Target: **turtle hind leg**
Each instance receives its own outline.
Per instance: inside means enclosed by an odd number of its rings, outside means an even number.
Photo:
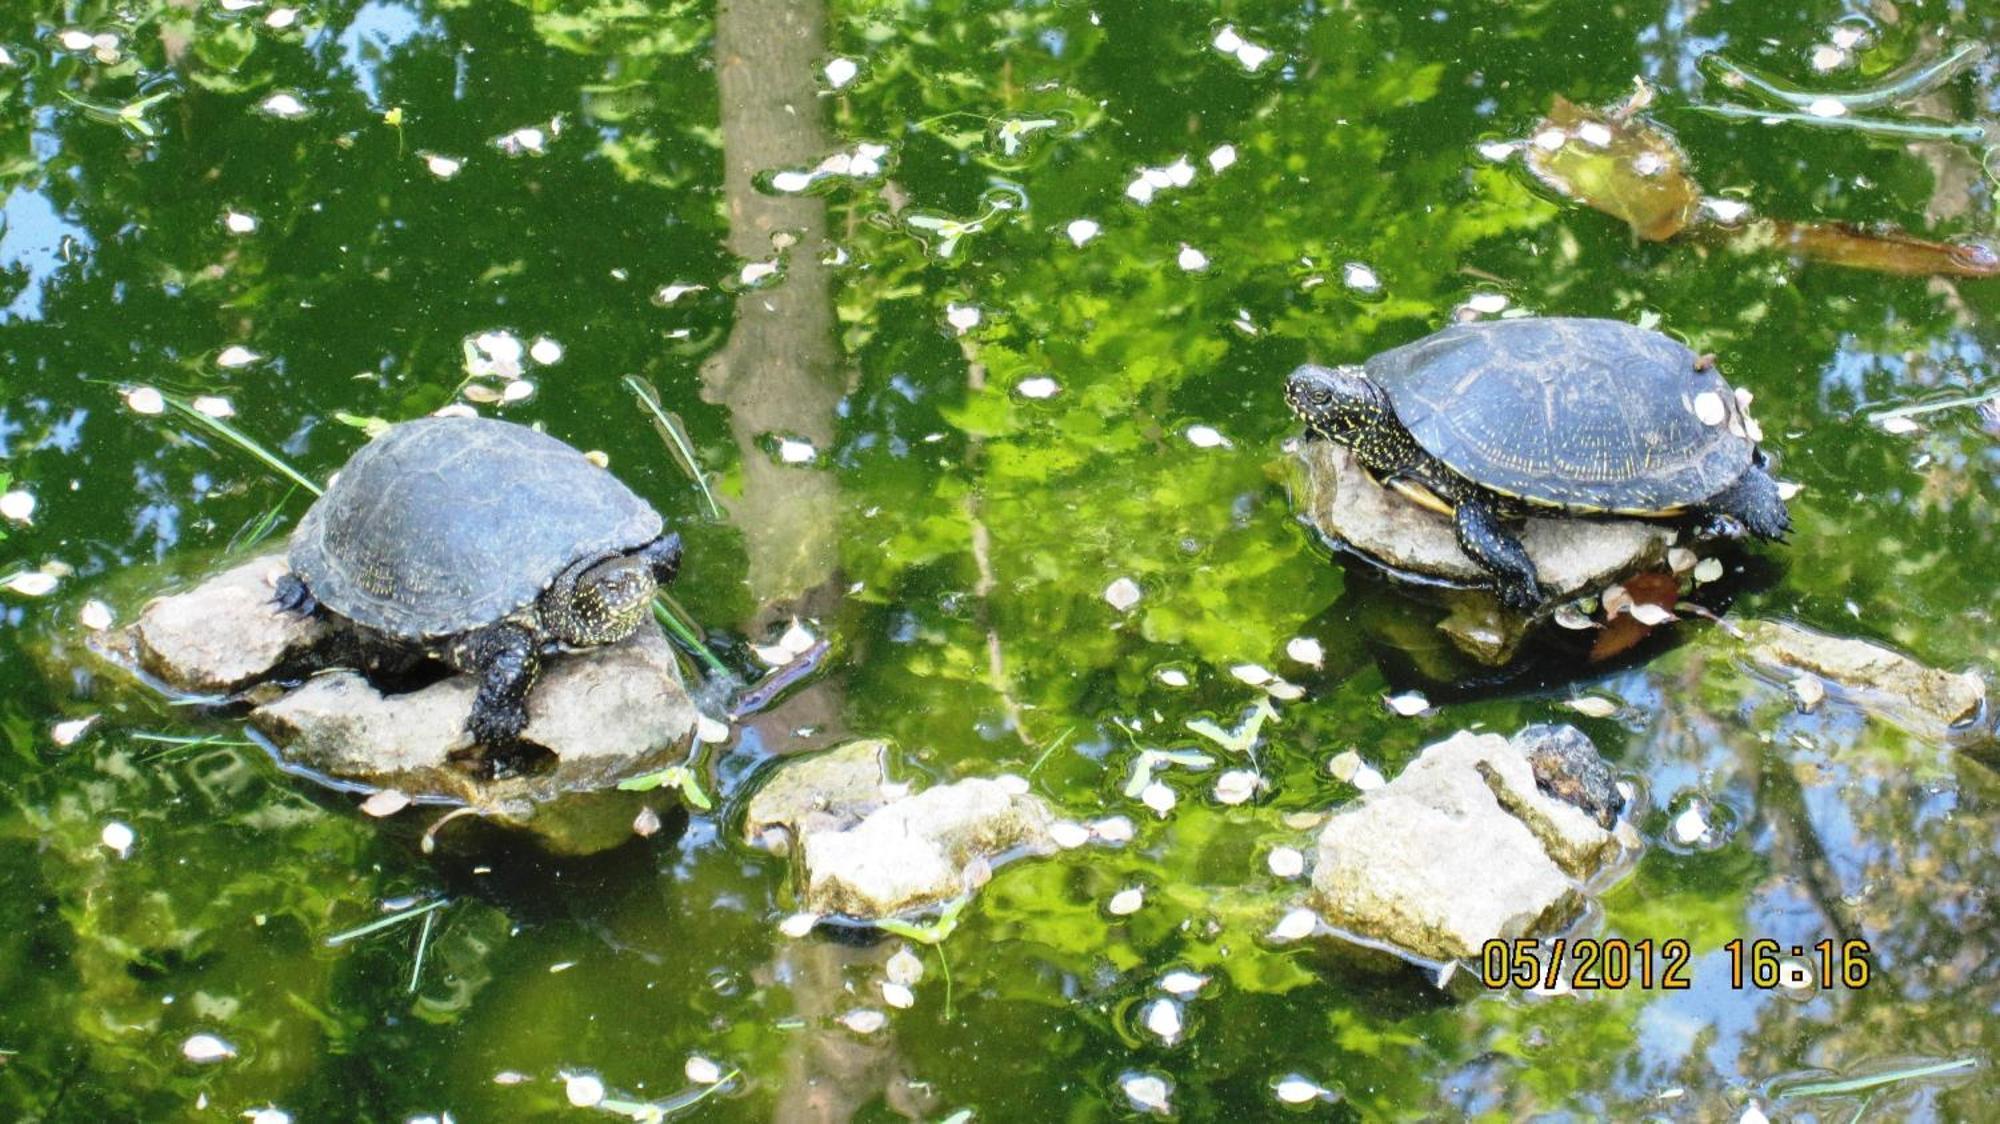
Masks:
[[[1462,550],[1479,566],[1493,575],[1498,596],[1510,608],[1525,612],[1538,608],[1544,600],[1535,565],[1516,536],[1506,528],[1493,508],[1482,499],[1468,498],[1459,501],[1454,512],[1457,540]]]
[[[319,604],[303,581],[293,574],[288,572],[279,577],[274,584],[273,604],[280,610],[301,617],[309,617],[318,612]]]
[[[458,669],[478,675],[480,683],[466,727],[475,744],[488,749],[506,747],[516,743],[529,722],[525,700],[539,672],[539,652],[532,636],[521,626],[503,622],[473,632],[454,645],[448,659]]]
[[[1746,532],[1768,540],[1782,540],[1792,531],[1789,515],[1775,480],[1760,463],[1751,465],[1735,483],[1698,508],[1702,529],[1711,537],[1739,538]]]

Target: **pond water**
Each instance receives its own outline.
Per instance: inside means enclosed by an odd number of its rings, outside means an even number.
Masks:
[[[1791,542],[1736,555],[1727,608],[1889,643],[1937,667],[2000,666],[1994,578],[2000,422],[1965,405],[1884,427],[1870,412],[1993,393],[2000,283],[1849,270],[1722,238],[1637,241],[1624,223],[1539,188],[1500,141],[1526,137],[1557,95],[1605,106],[1646,80],[1704,189],[1774,217],[1891,225],[1932,240],[1991,234],[1995,199],[1978,143],[1703,115],[1692,104],[1745,100],[1697,66],[1710,52],[1811,89],[1855,89],[2000,31],[2000,7],[1979,3],[1082,3],[610,0],[24,0],[2,11],[0,467],[35,506],[1,524],[0,573],[53,572],[0,594],[0,1116],[23,1120],[570,1118],[566,1074],[692,1118],[1091,1120],[1136,1115],[1152,1086],[1181,1117],[1760,1119],[1990,1119],[2000,999],[2000,783],[1980,760],[1835,704],[1806,715],[1699,619],[1601,666],[1561,653],[1512,676],[1474,673],[1433,630],[1436,610],[1329,554],[1294,520],[1282,378],[1299,361],[1351,362],[1467,314],[1562,313],[1658,323],[1750,387],[1782,477],[1800,484]],[[591,860],[556,858],[493,830],[425,855],[416,811],[383,822],[277,768],[232,717],[139,691],[82,647],[90,601],[129,621],[144,598],[289,531],[311,498],[277,469],[136,388],[227,401],[231,424],[310,479],[325,479],[365,438],[346,418],[408,419],[461,401],[595,450],[682,530],[689,558],[675,595],[739,672],[796,617],[833,642],[824,669],[704,757],[717,808]],[[1306,820],[1356,796],[1326,765],[1350,747],[1386,775],[1452,731],[1574,720],[1634,786],[1643,854],[1582,931],[1691,943],[1690,990],[1439,993],[1423,977],[1266,936],[1301,887],[1268,871],[1273,846],[1311,847]],[[742,845],[732,818],[763,763],[860,735],[894,738],[906,777],[1019,775],[1072,816],[1130,816],[1136,839],[1003,866],[924,963],[907,1010],[882,1002],[883,963],[902,945],[783,936],[795,899],[782,861]],[[1730,986],[1726,941],[1867,941],[1869,984],[1792,993]],[[1868,115],[1972,123],[2000,115],[2000,63],[1984,57],[1935,90]],[[1249,665],[1298,685],[1248,760],[1188,732],[1192,718],[1232,727],[1266,694]],[[1143,750],[1203,748],[1218,765],[1162,771],[1178,802],[1162,816],[1124,793]],[[716,507],[662,441],[626,379],[648,382],[684,424]],[[1208,976],[1169,1042],[1144,1017],[1175,969]],[[1799,1096],[1795,1085],[1965,1059],[1947,1075]],[[468,377],[469,349],[509,347],[529,348],[519,379]],[[1241,805],[1214,798],[1218,769],[1253,767],[1268,786]],[[436,902],[426,916],[329,945],[390,911]],[[1671,823],[1699,799],[1713,831],[1688,846]],[[1433,705],[1403,718],[1381,699],[1411,689]],[[233,1056],[191,1061],[194,1036],[215,1035]],[[1618,704],[1601,718],[1565,706],[1582,693]],[[1147,894],[1130,916],[1106,908],[1132,886]],[[711,1089],[690,1057],[738,1075]]]

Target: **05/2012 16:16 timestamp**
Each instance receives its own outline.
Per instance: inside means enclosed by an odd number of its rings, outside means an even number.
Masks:
[[[1479,962],[1481,984],[1492,989],[1516,986],[1533,989],[1620,990],[1635,987],[1644,990],[1684,990],[1693,987],[1689,972],[1693,956],[1689,940],[1679,939],[1630,941],[1620,938],[1557,938],[1545,941],[1529,939],[1491,940],[1482,947]],[[1729,987],[1736,989],[1864,988],[1871,980],[1873,966],[1867,941],[1824,939],[1812,945],[1782,945],[1776,940],[1735,938],[1721,946],[1729,959]]]

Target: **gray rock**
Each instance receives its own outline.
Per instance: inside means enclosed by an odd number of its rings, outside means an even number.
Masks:
[[[746,829],[753,839],[770,845],[775,834],[788,834],[799,868],[806,912],[869,921],[915,913],[962,897],[982,885],[995,862],[1017,853],[1046,854],[1057,849],[1048,832],[1055,818],[1046,803],[1031,794],[1015,793],[999,781],[973,777],[906,796],[885,781],[885,743],[871,739],[789,762],[777,769],[752,801]]]
[[[1333,814],[1319,836],[1310,904],[1329,925],[1431,960],[1476,956],[1487,940],[1537,935],[1560,927],[1579,911],[1584,901],[1580,883],[1602,872],[1621,852],[1616,838],[1582,810],[1540,792],[1527,759],[1504,737],[1463,732],[1429,747],[1394,781]]]
[[[1387,490],[1368,475],[1345,446],[1326,440],[1302,440],[1297,455],[1304,475],[1302,518],[1322,535],[1404,576],[1478,591],[1451,595],[1452,612],[1441,626],[1459,649],[1484,664],[1499,665],[1511,658],[1532,619],[1505,609],[1486,588],[1489,578],[1458,546],[1452,521]],[[1518,531],[1542,581],[1559,600],[1594,592],[1641,570],[1660,567],[1676,535],[1672,526],[1644,521],[1529,518]]]
[[[1785,621],[1731,618],[1731,623],[1744,642],[1750,660],[1785,674],[1807,673],[1819,677],[1859,707],[1925,737],[1983,740],[1991,737],[1992,716],[1986,713],[1986,686],[1983,678],[1973,672],[1953,673],[1931,668],[1895,651],[1867,641],[1825,634]]]
[[[268,676],[282,664],[301,655],[325,636],[328,628],[321,620],[301,618],[279,611],[272,602],[272,578],[286,571],[284,556],[274,552],[229,569],[185,593],[158,598],[148,604],[130,630],[131,648],[141,668],[176,690],[200,694],[227,694],[237,692]]]
[[[1602,827],[1610,830],[1625,805],[1625,797],[1617,788],[1615,775],[1585,733],[1567,724],[1534,724],[1516,733],[1510,742],[1529,762],[1539,791],[1585,811]]]
[[[531,775],[483,781],[458,764],[473,748],[463,729],[478,685],[472,676],[457,675],[413,692],[386,696],[351,670],[327,672],[252,712],[251,722],[277,743],[287,760],[327,776],[421,796],[456,798],[484,809],[505,809],[566,793],[597,789],[683,761],[697,717],[667,639],[656,624],[647,624],[626,641],[551,659],[528,699],[530,721],[523,738],[555,753],[554,767]]]

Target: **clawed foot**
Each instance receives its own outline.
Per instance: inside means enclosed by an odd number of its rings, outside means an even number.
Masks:
[[[511,708],[499,707],[475,708],[467,723],[467,731],[476,744],[483,747],[504,747],[515,743],[528,724],[528,717],[525,706]]]
[[[305,584],[293,574],[287,573],[276,579],[272,603],[281,611],[304,617],[312,616],[318,609],[318,603]]]
[[[1748,533],[1748,529],[1742,520],[1733,515],[1724,513],[1713,513],[1697,525],[1696,530],[1698,537],[1707,540],[1735,540],[1744,538]]]
[[[1496,586],[1496,591],[1503,603],[1510,609],[1523,613],[1531,613],[1537,610],[1545,603],[1546,599],[1538,583],[1532,580],[1521,582],[1502,582]]]

